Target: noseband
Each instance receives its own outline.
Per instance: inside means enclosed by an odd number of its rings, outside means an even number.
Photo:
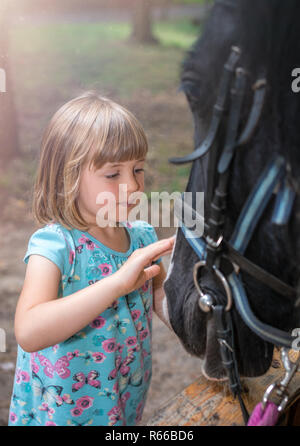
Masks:
[[[230,166],[238,147],[249,141],[256,128],[263,109],[267,83],[264,78],[258,80],[253,86],[254,93],[253,102],[246,125],[240,136],[237,135],[242,103],[246,82],[247,73],[243,68],[235,68],[241,53],[239,47],[232,47],[230,56],[225,64],[217,98],[207,136],[201,145],[186,157],[169,159],[170,163],[181,164],[193,161],[207,154],[215,143],[223,116],[226,109],[228,91],[234,76],[233,88],[231,90],[228,123],[224,147],[218,158],[216,149],[210,154],[206,197],[209,210],[208,224],[204,223],[204,235],[198,238],[182,221],[182,215],[177,214],[179,225],[187,241],[199,257],[199,261],[194,265],[193,276],[199,295],[199,306],[202,312],[212,312],[216,322],[217,337],[220,345],[220,352],[223,365],[227,373],[231,390],[239,399],[245,423],[247,422],[248,414],[241,397],[242,388],[238,371],[231,314],[233,304],[247,326],[262,339],[285,349],[290,349],[294,340],[291,334],[266,324],[258,319],[252,311],[242,282],[240,271],[246,272],[287,299],[294,299],[298,298],[297,290],[266,271],[245,257],[244,253],[263,213],[275,193],[276,197],[272,220],[276,224],[286,224],[289,220],[296,193],[289,178],[290,166],[281,155],[275,154],[262,172],[243,207],[229,241],[224,239],[223,231]],[[205,268],[211,271],[216,277],[226,295],[226,304],[217,302],[216,297],[203,291],[199,284],[199,277]],[[204,219],[184,199],[184,193],[179,207],[186,214],[192,215],[193,219]]]

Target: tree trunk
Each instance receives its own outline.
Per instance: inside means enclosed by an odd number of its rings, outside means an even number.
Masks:
[[[9,161],[20,155],[19,148],[19,144],[17,132],[17,121],[13,93],[13,89],[10,70],[9,49],[9,41],[8,34],[10,27],[10,21],[9,0],[1,0],[0,9],[0,163],[1,167],[7,165]]]
[[[169,17],[169,11],[171,6],[172,0],[160,0],[160,19],[164,21],[167,21]]]
[[[152,32],[151,2],[151,0],[133,0],[132,17],[132,21],[133,27],[132,29],[131,40],[139,43],[148,44],[158,43],[158,40],[154,36]]]

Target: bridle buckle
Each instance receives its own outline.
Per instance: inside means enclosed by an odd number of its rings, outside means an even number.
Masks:
[[[193,277],[196,288],[200,296],[199,299],[199,306],[202,311],[209,312],[214,305],[213,298],[209,295],[203,292],[200,287],[198,281],[198,270],[206,265],[206,260],[201,260],[194,265],[193,272]],[[232,296],[231,289],[228,283],[226,278],[220,270],[214,265],[211,267],[218,278],[224,288],[227,299],[227,303],[224,311],[229,311],[232,306]]]

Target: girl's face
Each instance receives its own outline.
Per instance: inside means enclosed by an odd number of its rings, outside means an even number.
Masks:
[[[78,202],[79,208],[85,220],[89,223],[95,224],[96,215],[104,206],[107,211],[107,206],[115,206],[115,211],[116,221],[126,219],[130,210],[137,204],[128,204],[129,197],[133,192],[144,192],[144,163],[145,159],[120,162],[118,163],[107,163],[99,169],[90,168],[87,166],[84,167],[82,172],[80,181]],[[107,213],[103,215],[107,218]]]

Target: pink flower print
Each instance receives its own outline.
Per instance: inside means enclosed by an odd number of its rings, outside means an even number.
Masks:
[[[111,338],[102,342],[103,349],[108,353],[111,353],[116,351],[118,347],[117,343],[115,338]]]
[[[115,359],[115,367],[109,374],[108,379],[111,380],[116,378],[117,374],[118,371],[120,367],[122,362],[122,358],[121,355],[117,355]]]
[[[70,250],[69,253],[69,264],[73,264],[75,256],[75,252],[72,250]]]
[[[63,402],[67,403],[68,404],[74,404],[74,401],[71,399],[69,394],[63,394],[62,398]]]
[[[63,394],[63,396],[62,397],[58,395],[56,397],[56,402],[57,406],[61,406],[63,403],[70,404],[74,404],[74,401],[71,399],[69,394]]]
[[[117,345],[117,349],[120,354],[122,354],[123,348],[124,350],[124,345],[123,345],[119,343]]]
[[[140,336],[140,340],[142,341],[148,337],[149,333],[148,329],[143,329],[145,330],[140,331],[139,336]]]
[[[118,406],[114,406],[108,413],[109,419],[109,425],[115,425],[122,417],[121,409],[119,405]]]
[[[128,337],[125,341],[126,345],[129,347],[130,347],[134,346],[137,342],[137,338],[135,336],[132,336]]]
[[[35,352],[30,354],[30,362],[31,370],[37,374],[39,370],[39,366],[35,363],[35,359],[37,356],[37,352]]]
[[[52,421],[47,421],[45,424],[45,426],[57,426],[56,423],[55,423]]]
[[[52,346],[52,349],[55,354],[57,350],[58,350],[59,346],[59,344],[54,344],[56,345]]]
[[[142,400],[137,407],[136,411],[136,415],[135,422],[137,423],[141,420],[143,411],[143,408],[144,404]]]
[[[142,286],[141,288],[143,292],[146,292],[148,290],[149,286],[149,280],[147,280]]]
[[[94,328],[99,329],[103,327],[105,325],[106,321],[102,316],[98,316],[95,320],[94,319],[90,325],[93,329]]]
[[[70,411],[72,415],[76,417],[81,415],[83,413],[83,409],[77,406],[74,408],[70,410],[72,411]]]
[[[123,363],[122,364],[120,368],[120,371],[122,375],[123,376],[127,376],[130,371],[130,367],[125,363],[127,362]]]
[[[132,226],[127,220],[126,225],[128,228],[132,228]]]
[[[51,419],[52,419],[53,414],[55,413],[54,409],[50,408],[47,403],[43,402],[41,406],[39,406],[39,410],[43,411],[47,411],[48,418]]]
[[[11,412],[9,418],[11,423],[12,421],[13,425],[18,419],[17,415],[13,412]]]
[[[142,328],[142,323],[140,320],[136,326],[136,329],[139,331],[141,331],[143,327]]]
[[[111,274],[112,270],[112,265],[111,265],[107,263],[103,263],[98,265],[98,268],[100,268],[103,276],[107,276],[107,275]]]
[[[79,357],[79,350],[74,350],[74,352],[67,352],[67,358],[69,361],[76,357]]]
[[[126,391],[128,392],[124,393],[121,397],[120,404],[124,411],[126,404],[127,401],[130,397],[130,392]]]
[[[94,250],[95,246],[95,245],[91,240],[86,237],[87,236],[81,235],[83,236],[78,239],[79,244],[80,243],[81,243],[85,244],[87,249],[92,250]]]
[[[96,352],[92,353],[92,356],[94,360],[94,362],[98,363],[102,363],[106,358],[106,356],[101,352]]]
[[[131,311],[132,318],[134,321],[138,319],[141,314],[141,311],[139,310],[135,310]]]
[[[17,369],[16,374],[16,383],[19,384],[22,382],[28,382],[30,381],[30,377],[28,373],[25,371],[20,370],[22,369]]]
[[[82,409],[80,410],[85,410],[89,408],[93,405],[93,403],[94,397],[84,396],[80,398],[76,401],[76,407]]]

